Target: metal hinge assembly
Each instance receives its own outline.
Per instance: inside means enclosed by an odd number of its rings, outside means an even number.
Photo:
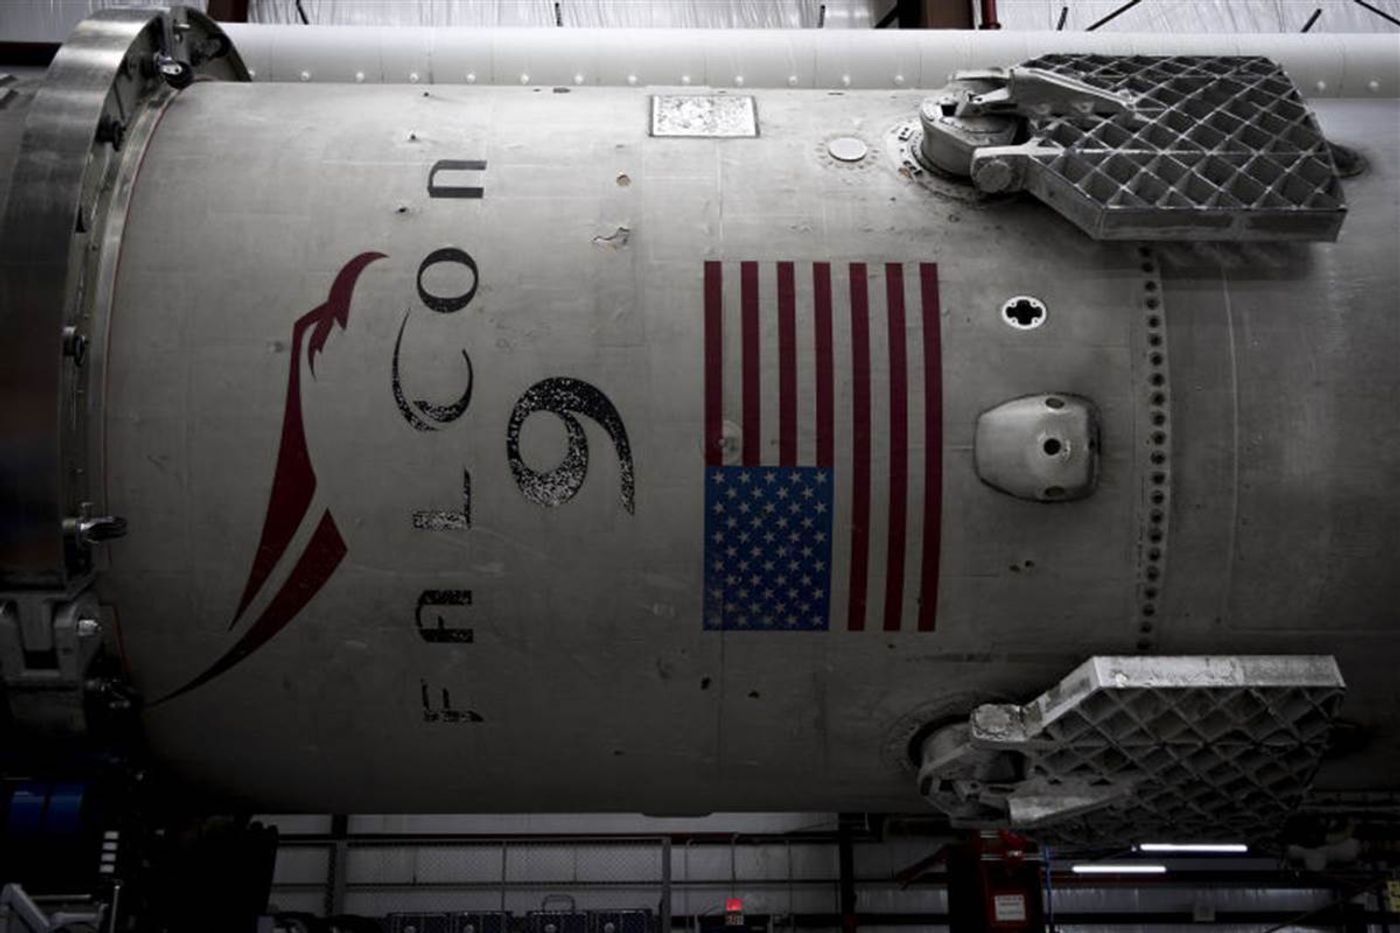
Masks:
[[[915,151],[926,167],[968,179],[982,192],[993,194],[1025,190],[1063,215],[1097,240],[1335,240],[1347,211],[1332,150],[1294,84],[1276,63],[1260,57],[1049,55],[1010,68],[962,72],[920,107],[922,137]]]
[[[988,704],[977,707],[966,721],[945,725],[923,738],[918,783],[923,796],[958,826],[1033,829],[1046,836],[1084,841],[1198,834],[1250,839],[1276,828],[1305,800],[1346,688],[1334,659],[1326,656],[1114,656],[1092,658],[1028,704]]]

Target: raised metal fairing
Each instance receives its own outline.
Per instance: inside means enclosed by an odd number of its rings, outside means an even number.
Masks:
[[[988,704],[974,710],[969,722],[944,728],[924,741],[919,779],[922,794],[958,824],[1049,828],[1054,835],[1077,840],[1200,837],[1252,838],[1273,831],[1301,803],[1312,782],[1346,687],[1333,658],[1320,656],[1162,657],[1094,657],[1028,705]]]
[[[924,106],[922,155],[934,166],[970,176],[978,188],[989,193],[1028,190],[1097,239],[1176,240],[1335,240],[1347,209],[1328,143],[1290,78],[1274,63],[1259,57],[1048,55],[1007,70],[961,73],[933,107]],[[978,136],[993,139],[998,123],[1025,140],[1017,145],[977,144]]]
[[[1086,399],[1060,394],[1044,394],[1012,400],[979,415],[974,444],[974,462],[978,477],[993,487],[1014,496],[1035,501],[1056,502],[1082,498],[1092,493],[1098,477],[1098,413]]]
[[[111,266],[106,229],[121,218],[123,206],[112,199],[123,167],[141,159],[141,147],[130,142],[152,123],[170,94],[166,86],[185,86],[197,75],[247,81],[247,70],[217,26],[200,12],[177,8],[164,12],[109,9],[80,24],[55,58],[32,104],[13,173],[0,236],[0,334],[0,433],[7,445],[0,480],[0,587],[73,588],[91,570],[90,536],[78,533],[91,518],[83,506],[97,498],[87,448],[87,412],[93,404],[94,369],[103,366],[102,353],[76,353],[106,316],[93,297],[110,293],[97,273]]]

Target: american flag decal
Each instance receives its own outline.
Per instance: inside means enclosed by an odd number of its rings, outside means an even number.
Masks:
[[[705,628],[720,630],[933,630],[937,607],[942,466],[942,402],[938,271],[934,264],[708,262],[704,269]]]

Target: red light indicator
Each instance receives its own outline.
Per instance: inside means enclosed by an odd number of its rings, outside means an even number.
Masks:
[[[741,898],[734,898],[733,897],[725,899],[725,913],[743,913],[743,902]]]

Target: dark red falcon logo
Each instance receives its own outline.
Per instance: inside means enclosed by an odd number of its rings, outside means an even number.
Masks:
[[[234,629],[306,521],[318,483],[304,434],[301,392],[301,368],[303,349],[311,376],[315,379],[315,363],[336,324],[346,329],[353,290],[363,269],[386,254],[365,251],[352,259],[338,272],[325,302],[298,319],[293,326],[290,368],[280,444],[271,493],[259,543],[241,597],[228,628]],[[323,509],[309,540],[283,584],[235,644],[201,674],[156,702],[164,702],[199,687],[238,664],[283,629],[319,591],[346,555],[346,545],[328,509]]]

